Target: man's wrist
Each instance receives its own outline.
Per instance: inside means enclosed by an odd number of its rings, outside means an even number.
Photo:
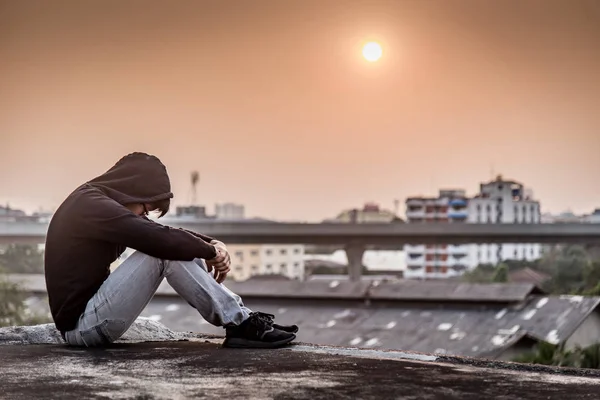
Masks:
[[[221,249],[226,250],[226,245],[222,242],[217,240],[213,240],[209,243],[211,244],[217,248],[217,249]]]
[[[209,260],[213,260],[215,259],[219,256],[220,252],[218,247],[214,245],[212,245],[212,246],[214,250],[214,254],[216,255]]]

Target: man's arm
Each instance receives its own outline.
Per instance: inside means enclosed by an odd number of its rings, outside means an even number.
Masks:
[[[179,229],[184,231],[197,237],[208,243],[210,243],[215,240],[215,239],[209,236],[205,235],[189,230],[183,229],[184,228],[179,228]]]
[[[123,245],[160,259],[190,261],[196,258],[202,258],[208,260],[215,258],[217,254],[215,246],[196,236],[183,230],[171,228],[140,217],[114,202],[104,202],[100,201],[93,211],[79,216],[80,228],[77,233],[81,236]]]

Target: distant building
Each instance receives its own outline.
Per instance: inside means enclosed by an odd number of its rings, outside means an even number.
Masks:
[[[479,193],[469,198],[464,190],[440,190],[438,197],[411,197],[406,200],[407,223],[540,223],[540,204],[532,198],[532,194],[520,183],[504,180],[499,175],[496,180],[481,184]],[[406,245],[407,269],[404,276],[408,278],[426,279],[431,278],[447,278],[460,275],[481,264],[497,264],[504,260],[535,260],[541,256],[541,246],[537,244],[508,244],[456,245],[439,244],[441,245]]]
[[[566,211],[557,215],[549,213],[545,213],[541,215],[541,223],[582,223],[587,222],[587,216],[577,215],[570,211]]]
[[[388,210],[382,209],[377,203],[366,203],[362,209],[351,209],[341,212],[336,218],[324,221],[325,222],[354,223],[378,223],[401,222],[403,221],[394,213]]]
[[[407,278],[446,278],[460,275],[472,265],[468,259],[469,253],[469,245],[441,245],[406,245],[405,248],[407,269],[403,275]],[[438,197],[411,197],[406,200],[406,215],[408,223],[465,223],[468,216],[468,199],[464,190],[458,189],[440,189]]]
[[[592,223],[600,223],[600,208],[596,209],[595,208],[594,212],[589,215],[585,217],[585,222]]]
[[[23,211],[18,209],[11,208],[9,205],[3,206],[0,205],[0,222],[12,222],[23,219],[27,218],[27,214]]]
[[[190,206],[177,206],[175,211],[175,217],[180,218],[205,219],[210,219],[215,217],[208,216],[206,210],[205,206],[192,205]]]
[[[495,181],[480,185],[480,193],[470,200],[468,211],[468,223],[488,223],[499,224],[504,223],[537,224],[541,222],[540,203],[533,198],[533,194],[519,182],[503,180],[499,175]],[[541,258],[542,248],[540,244],[520,244],[495,244],[471,246],[471,253],[472,267],[482,264],[490,264],[495,265],[505,260],[523,260],[532,261]]]
[[[222,203],[220,204],[216,204],[215,209],[215,215],[217,219],[222,220],[241,220],[245,218],[245,208],[242,204],[228,203]]]
[[[233,244],[227,246],[231,257],[231,279],[238,281],[243,281],[248,279],[253,276],[264,275],[281,275],[291,279],[303,280],[305,272],[304,255],[304,245],[300,244],[282,245],[244,245]]]

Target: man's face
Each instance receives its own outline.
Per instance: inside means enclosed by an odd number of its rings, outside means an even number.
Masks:
[[[157,209],[153,209],[151,204],[145,204],[141,203],[143,204],[133,204],[127,205],[127,208],[133,213],[139,216],[144,216],[148,217]]]

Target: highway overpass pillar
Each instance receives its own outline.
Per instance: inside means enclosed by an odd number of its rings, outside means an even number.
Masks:
[[[349,279],[352,281],[358,281],[361,279],[363,264],[363,257],[365,250],[365,246],[361,244],[350,244],[345,247],[345,249],[348,261],[348,265]]]

